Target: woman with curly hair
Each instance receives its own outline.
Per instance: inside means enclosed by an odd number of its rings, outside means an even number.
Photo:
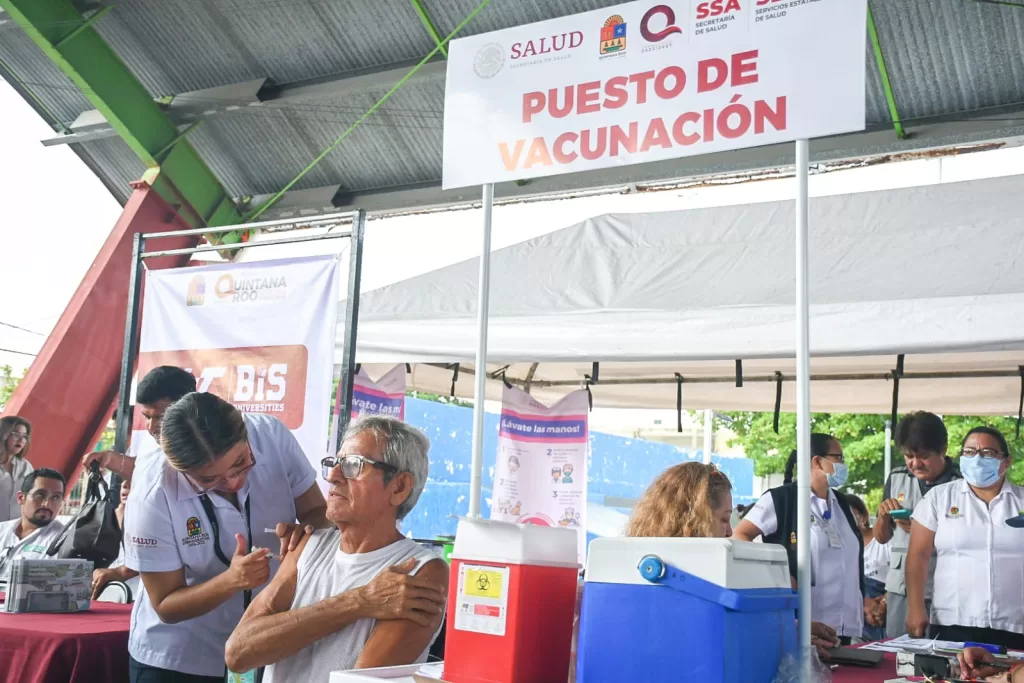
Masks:
[[[20,506],[17,500],[17,493],[20,489],[25,476],[35,469],[27,459],[31,441],[31,425],[29,421],[17,416],[6,416],[0,419],[0,522],[18,518],[21,514]]]
[[[632,537],[727,537],[731,535],[732,489],[729,479],[714,466],[696,462],[688,462],[671,467],[660,475],[645,492],[636,507],[626,530],[626,535]]]

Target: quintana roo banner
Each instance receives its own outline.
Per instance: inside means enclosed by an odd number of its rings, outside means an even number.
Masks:
[[[197,376],[198,390],[214,392],[243,411],[277,416],[293,433],[318,472],[330,413],[339,277],[337,256],[314,257],[153,271],[146,274],[138,375],[141,379],[153,368],[164,364],[182,367]],[[133,442],[149,443],[148,434],[133,432]]]
[[[384,415],[393,417],[404,421],[406,382],[405,364],[395,366],[376,381],[372,380],[364,368],[360,369],[353,381],[353,402],[350,416],[352,420],[369,415]],[[328,450],[332,452],[337,442],[341,399],[343,387],[339,386],[336,393],[334,411],[335,418],[332,422],[330,438],[328,444]]]
[[[454,40],[449,45],[444,123],[443,184],[445,189],[636,164],[863,130],[865,126],[866,0],[642,0],[575,15]]]
[[[585,390],[574,391],[549,408],[518,388],[505,386],[500,423],[497,460],[490,518],[503,521],[565,527],[577,529],[580,562],[585,558],[586,530],[585,517],[587,497],[588,413],[588,398]]]

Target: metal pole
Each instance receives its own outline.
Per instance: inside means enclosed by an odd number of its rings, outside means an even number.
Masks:
[[[808,140],[798,140],[795,144],[795,175],[797,183],[796,204],[796,287],[797,353],[796,357],[797,393],[796,405],[798,466],[797,489],[797,564],[799,600],[798,639],[801,656],[801,682],[812,683],[811,616],[812,573],[810,545],[810,498],[811,494],[810,407],[809,297],[808,214],[809,204],[808,193],[809,149]]]
[[[337,417],[337,434],[334,452],[339,451],[351,416],[353,397],[353,387],[355,372],[358,319],[363,241],[365,229],[366,215],[365,210],[357,210],[354,220],[350,246],[350,258],[345,320],[343,358],[339,391],[342,397],[340,408]]]
[[[892,465],[891,461],[892,429],[892,425],[891,420],[886,420],[885,425],[884,463],[884,476],[883,483],[888,481],[891,471]]]
[[[140,233],[136,233],[133,238],[133,245],[131,267],[129,277],[129,287],[116,415],[115,439],[113,450],[124,455],[127,451],[132,423],[131,387],[138,350],[141,289],[144,277],[142,255],[145,245],[145,237]],[[117,500],[122,478],[112,473],[110,482],[113,499]]]
[[[714,411],[709,409],[704,411],[704,437],[703,460],[704,464],[711,464],[712,460],[714,441],[714,432],[713,427]]]
[[[482,187],[483,237],[479,273],[478,298],[478,345],[475,363],[474,413],[469,512],[469,517],[480,517],[482,480],[486,380],[490,277],[490,262],[493,198],[493,184],[487,184]]]

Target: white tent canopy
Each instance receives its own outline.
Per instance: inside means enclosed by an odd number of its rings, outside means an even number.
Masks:
[[[776,389],[774,372],[784,373],[783,410],[794,409],[794,204],[793,200],[682,211],[605,215],[493,252],[489,343],[490,373],[508,365],[507,378],[523,380],[536,361],[532,393],[541,400],[551,400],[580,385],[595,361],[600,362],[600,381],[593,389],[595,404],[611,407],[675,407],[675,373],[684,377],[683,400],[686,408],[772,410]],[[896,354],[907,354],[900,389],[900,407],[949,413],[1008,414],[1016,412],[1024,348],[1024,214],[1021,209],[1024,175],[811,199],[811,346],[813,375],[875,375],[875,379],[816,381],[811,388],[814,411],[889,412],[893,385],[884,376],[896,366]],[[426,364],[460,363],[463,378],[455,385],[458,396],[472,396],[471,364],[476,348],[476,300],[478,259],[472,259],[364,293],[361,298],[357,361],[366,364],[416,363],[409,386],[446,394],[453,371]],[[1007,374],[1003,377],[921,378],[914,373],[987,373]],[[743,360],[744,387],[734,386],[735,359]],[[616,380],[657,380],[661,384],[615,384]],[[495,380],[488,396],[497,398],[500,381]]]

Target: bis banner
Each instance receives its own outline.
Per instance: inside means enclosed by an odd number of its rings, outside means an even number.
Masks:
[[[244,412],[260,412],[278,417],[293,433],[318,472],[330,411],[339,276],[337,256],[305,258],[208,266],[147,272],[137,375],[140,379],[157,366],[173,364],[195,374],[199,391],[210,391],[227,400]],[[140,456],[157,448],[149,433],[141,430],[137,410],[131,449]]]
[[[603,9],[453,40],[449,45],[443,139],[443,185],[445,189],[509,181],[657,161],[863,130],[865,126],[866,0],[675,0],[663,2],[630,2]]]
[[[578,529],[579,560],[585,559],[586,528],[588,431],[588,398],[585,390],[574,391],[549,408],[518,388],[505,386],[500,421],[497,461],[490,517],[496,520]]]

